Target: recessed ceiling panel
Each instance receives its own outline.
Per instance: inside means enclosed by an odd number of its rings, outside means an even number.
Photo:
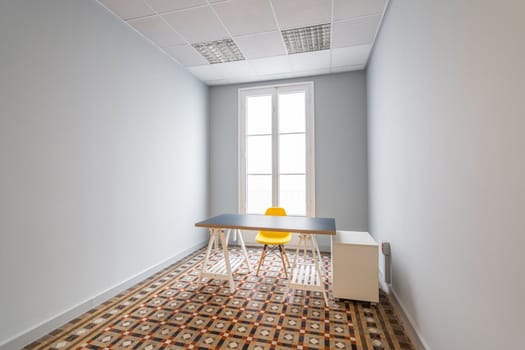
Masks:
[[[234,36],[265,32],[277,30],[277,26],[268,0],[233,0],[225,2],[219,3],[213,5],[215,10],[231,34]]]
[[[258,34],[245,36],[235,37],[234,40],[244,55],[248,59],[252,59],[273,56],[277,56],[286,54],[286,52],[280,32],[269,32]]]
[[[345,20],[357,17],[370,15],[375,14],[382,13],[386,4],[387,0],[334,0],[334,20]]]
[[[322,50],[324,51],[319,51],[289,55],[289,58],[294,72],[298,72],[328,68],[330,67],[330,50]]]
[[[177,34],[164,20],[158,16],[154,16],[146,18],[128,21],[129,24],[142,33],[147,37],[156,43],[160,46],[170,46],[183,44],[185,43],[184,39]]]
[[[205,58],[198,53],[191,45],[179,45],[177,46],[166,47],[165,50],[173,57],[179,61],[182,65],[187,66],[194,66],[205,65],[208,63]]]
[[[370,44],[373,42],[375,34],[377,30],[381,16],[379,15],[373,15],[375,16],[370,16],[342,22],[335,22],[333,32],[333,47],[337,48],[357,45]]]
[[[282,31],[282,35],[285,43],[288,54],[292,54],[330,49],[330,24],[325,24],[292,29]]]
[[[232,39],[224,39],[222,40],[202,43],[192,44],[193,48],[201,54],[210,64],[214,64],[237,61],[244,60],[244,57],[235,43]]]
[[[228,38],[229,36],[220,22],[209,6],[205,6],[162,15],[168,22],[178,32],[191,43],[205,42]]]
[[[150,7],[145,4],[143,0],[100,0],[100,2],[120,17],[125,20],[142,17],[153,15],[154,13]]]
[[[207,4],[207,0],[146,0],[158,14],[177,10],[184,9]]]
[[[272,0],[277,19],[281,30],[302,27],[319,24],[327,23],[331,22],[331,0]]]
[[[366,45],[353,46],[342,48],[332,49],[332,67],[343,66],[358,65],[362,65],[366,64],[371,48],[371,44]]]

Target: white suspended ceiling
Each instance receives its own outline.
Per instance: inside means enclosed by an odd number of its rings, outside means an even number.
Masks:
[[[364,69],[389,0],[98,0],[108,9],[158,46],[176,61],[192,72],[195,76],[209,85],[215,85],[316,75]],[[320,50],[301,53],[288,53],[282,31],[319,25],[329,31],[329,45]],[[219,41],[225,43],[224,39],[231,39],[234,43],[228,42],[228,46],[236,46],[237,55],[231,56],[235,61],[211,64],[196,48],[204,46],[199,44]],[[298,31],[312,35],[308,28]]]

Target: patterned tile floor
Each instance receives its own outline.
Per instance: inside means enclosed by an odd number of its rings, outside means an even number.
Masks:
[[[26,347],[31,350],[52,349],[128,349],[161,350],[184,349],[328,349],[413,349],[386,296],[381,292],[379,305],[371,305],[365,302],[345,301],[333,301],[327,278],[326,283],[332,305],[325,307],[322,295],[316,292],[295,291],[289,293],[286,288],[286,279],[282,278],[278,256],[269,255],[258,277],[243,267],[234,275],[236,290],[230,294],[226,281],[208,280],[197,289],[197,278],[205,251],[199,250],[167,268],[65,325]],[[261,250],[253,248],[248,249],[252,267],[256,266]],[[323,255],[323,264],[326,271],[330,271],[330,255]],[[240,255],[239,251],[233,248],[232,255]]]

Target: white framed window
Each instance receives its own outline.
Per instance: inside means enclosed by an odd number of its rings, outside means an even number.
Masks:
[[[263,214],[268,207],[275,206],[285,207],[288,215],[307,216],[315,216],[314,127],[313,82],[239,89],[239,187],[239,213]]]

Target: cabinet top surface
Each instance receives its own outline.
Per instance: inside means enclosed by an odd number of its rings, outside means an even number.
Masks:
[[[337,231],[335,236],[333,238],[333,244],[352,244],[361,245],[378,246],[378,243],[374,239],[368,232],[352,231]]]

